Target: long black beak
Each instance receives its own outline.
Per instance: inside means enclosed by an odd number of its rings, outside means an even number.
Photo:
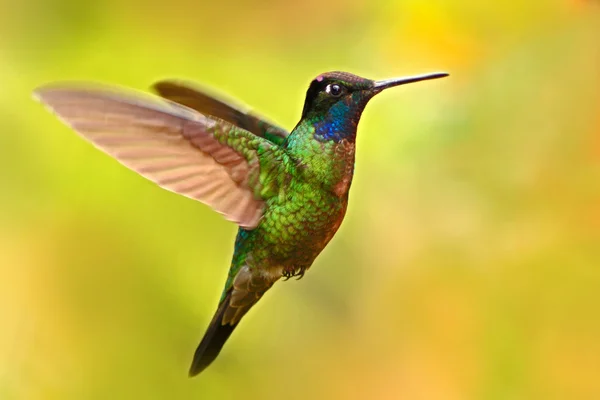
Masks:
[[[394,78],[386,80],[376,81],[373,87],[378,90],[383,90],[392,87],[412,83],[421,81],[425,80],[436,79],[446,77],[450,75],[445,72],[435,72],[437,73],[432,73],[414,76],[398,78]]]

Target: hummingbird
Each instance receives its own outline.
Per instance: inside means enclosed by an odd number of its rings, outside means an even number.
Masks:
[[[158,96],[123,88],[86,83],[54,83],[34,90],[34,96],[76,132],[124,165],[165,189],[206,204],[239,226],[229,271],[216,311],[194,355],[189,374],[194,377],[211,364],[243,317],[278,280],[303,276],[340,227],[345,215],[354,171],[357,127],[362,113],[369,100],[386,89],[410,83],[446,77],[447,73],[442,72],[376,81],[345,72],[334,71],[321,74],[312,80],[307,90],[301,117],[294,129],[288,131],[237,104],[231,104],[208,93],[194,84],[180,80],[161,80],[152,86]]]

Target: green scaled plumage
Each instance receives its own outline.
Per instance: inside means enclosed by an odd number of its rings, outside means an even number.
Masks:
[[[354,168],[356,130],[363,109],[372,97],[388,87],[447,76],[441,73],[378,82],[341,72],[332,72],[317,76],[308,89],[301,120],[291,133],[251,113],[217,99],[187,83],[179,81],[161,81],[153,87],[163,99],[128,90],[92,85],[59,84],[38,89],[34,95],[83,137],[128,167],[165,188],[209,205],[240,226],[229,273],[217,310],[195,354],[190,372],[192,376],[202,371],[216,358],[225,342],[245,314],[278,279],[296,276],[302,277],[339,228],[345,215]]]

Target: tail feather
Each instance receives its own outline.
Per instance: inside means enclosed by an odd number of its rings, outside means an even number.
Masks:
[[[223,317],[230,303],[231,291],[221,303],[210,324],[204,336],[195,352],[192,364],[189,371],[189,376],[192,377],[200,373],[212,363],[218,355],[227,340],[237,325],[237,321],[234,323],[223,324]]]
[[[189,373],[190,377],[197,375],[210,365],[218,355],[227,340],[241,319],[272,285],[279,278],[261,273],[253,274],[249,266],[243,266],[239,270],[225,297],[219,306],[204,336],[196,350]]]

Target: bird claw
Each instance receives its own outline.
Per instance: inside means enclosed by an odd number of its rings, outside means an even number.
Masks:
[[[297,277],[296,281],[300,279],[304,276],[305,272],[305,268],[300,268],[298,269],[284,269],[282,275],[285,279],[283,280],[286,281],[293,277]]]

